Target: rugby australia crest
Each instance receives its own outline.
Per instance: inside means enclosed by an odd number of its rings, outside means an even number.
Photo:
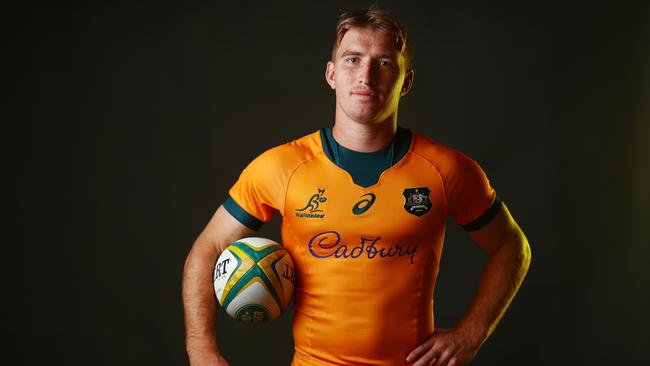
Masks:
[[[407,212],[411,214],[415,215],[419,217],[427,213],[432,208],[432,204],[429,197],[430,190],[426,187],[421,187],[417,188],[407,188],[402,192],[405,198],[405,202],[404,207]]]

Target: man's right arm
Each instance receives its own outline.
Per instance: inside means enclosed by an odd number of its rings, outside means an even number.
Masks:
[[[191,250],[186,259],[183,276],[183,298],[186,332],[186,349],[192,366],[224,366],[228,365],[227,361],[222,357],[217,346],[215,325],[217,304],[213,286],[213,276],[214,266],[219,255],[229,244],[243,237],[250,236],[254,231],[242,224],[220,206],[194,243]]]

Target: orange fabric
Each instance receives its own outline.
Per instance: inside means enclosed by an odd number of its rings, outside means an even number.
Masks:
[[[263,221],[268,221],[275,210],[282,214],[282,243],[292,256],[297,270],[296,298],[293,327],[295,344],[294,365],[405,365],[405,355],[434,332],[433,295],[443,243],[445,218],[449,215],[460,225],[473,221],[488,209],[496,195],[482,170],[475,162],[459,152],[414,133],[410,149],[401,160],[382,174],[378,183],[367,188],[355,185],[350,175],[330,161],[323,151],[319,131],[299,139],[265,152],[250,164],[230,191],[231,198],[245,211]],[[419,215],[408,212],[416,206],[420,207]]]

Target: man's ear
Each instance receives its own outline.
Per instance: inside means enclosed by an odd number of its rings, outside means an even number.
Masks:
[[[325,74],[325,78],[327,82],[334,91],[335,88],[335,81],[334,68],[334,64],[332,61],[328,61],[326,67]]]
[[[400,97],[405,95],[409,92],[412,87],[414,78],[414,69],[410,68],[406,73],[403,84],[402,89],[400,93]]]

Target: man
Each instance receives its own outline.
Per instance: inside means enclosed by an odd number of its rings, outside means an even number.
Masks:
[[[525,237],[493,189],[479,166],[465,155],[397,125],[398,100],[410,91],[414,76],[407,37],[402,27],[388,14],[375,8],[343,14],[339,22],[331,59],[324,76],[336,95],[335,125],[263,153],[245,169],[226,200],[197,239],[186,261],[183,291],[187,332],[187,349],[192,365],[228,365],[215,343],[215,304],[211,276],[217,256],[229,243],[251,234],[276,211],[282,215],[282,243],[294,259],[298,276],[294,317],[295,351],[293,365],[421,365],[454,366],[468,364],[495,327],[516,292],[528,268],[531,253]],[[473,303],[456,328],[447,331],[433,328],[433,290],[442,249],[445,219],[448,214],[468,231],[470,237],[490,255]]]

